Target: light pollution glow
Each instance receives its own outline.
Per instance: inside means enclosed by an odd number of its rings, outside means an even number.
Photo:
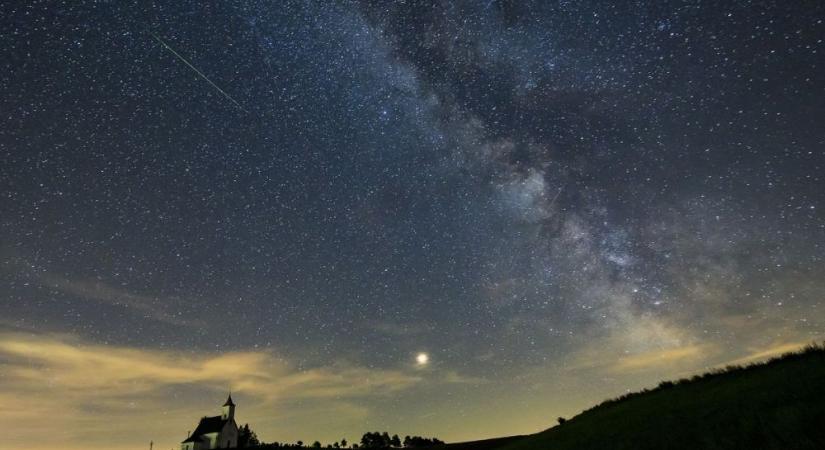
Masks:
[[[9,448],[56,449],[136,448],[136,443],[154,441],[156,449],[174,448],[200,416],[213,413],[225,392],[231,388],[238,405],[238,420],[250,424],[264,440],[287,442],[316,439],[329,443],[345,437],[352,442],[360,437],[360,432],[380,426],[399,431],[441,436],[453,441],[495,436],[499,434],[535,432],[550,425],[550,417],[568,416],[608,396],[622,393],[614,388],[599,388],[599,381],[610,377],[635,388],[665,376],[682,376],[709,363],[703,355],[711,355],[722,365],[762,359],[798,348],[806,342],[785,342],[725,361],[714,348],[689,345],[627,355],[592,348],[562,370],[546,369],[524,374],[511,386],[490,386],[486,380],[465,378],[455,372],[429,373],[403,370],[376,370],[336,361],[327,366],[301,371],[271,352],[253,351],[197,355],[183,352],[96,345],[65,334],[0,333],[0,421],[16,424],[5,440]],[[424,419],[416,420],[371,420],[371,410],[410,394],[438,389],[462,395],[462,402],[435,404]],[[483,406],[495,401],[498,394],[512,397],[517,401],[503,402],[497,419],[483,413]],[[454,431],[467,419],[483,425],[484,432]],[[570,389],[588,392],[578,396],[561,393]],[[542,400],[532,403],[526,398],[538,394]],[[603,363],[596,368],[592,364],[595,358]],[[32,435],[41,436],[35,443],[29,439]],[[121,438],[128,429],[128,443]]]

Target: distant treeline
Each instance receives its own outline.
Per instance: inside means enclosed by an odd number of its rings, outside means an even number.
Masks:
[[[273,450],[286,448],[341,449],[377,449],[410,448],[421,448],[445,444],[438,438],[429,438],[418,436],[405,436],[402,440],[397,434],[391,435],[387,432],[367,432],[362,437],[360,443],[350,443],[345,439],[324,445],[319,441],[315,441],[310,446],[299,440],[294,443],[284,443],[280,442],[264,443],[259,441],[254,431],[250,430],[247,424],[240,429],[239,448],[254,448],[264,450]]]

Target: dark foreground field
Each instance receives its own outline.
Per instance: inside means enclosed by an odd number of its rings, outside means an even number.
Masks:
[[[825,347],[819,346],[758,365],[728,370],[674,383],[664,383],[654,390],[630,395],[625,398],[607,402],[584,412],[564,423],[534,435],[446,445],[447,450],[511,450],[668,449],[672,450],[719,449],[825,449]]]

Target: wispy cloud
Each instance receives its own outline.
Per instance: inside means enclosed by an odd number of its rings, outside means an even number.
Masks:
[[[245,418],[271,416],[273,410],[285,415],[282,405],[303,404],[302,411],[321,405],[326,410],[363,417],[365,409],[360,401],[412,388],[422,381],[422,375],[396,370],[371,369],[344,362],[303,370],[272,353],[264,351],[196,354],[177,351],[154,350],[89,343],[68,335],[42,335],[19,333],[2,333],[0,339],[0,421],[16,423],[17,432],[7,438],[13,448],[31,448],[30,435],[47,436],[34,447],[58,446],[68,448],[67,440],[90,449],[102,445],[117,447],[122,431],[142,428],[147,437],[175,444],[192,420],[212,411],[202,409],[203,398],[218,399],[230,388],[236,396],[245,400]],[[171,415],[159,422],[161,413]],[[94,436],[95,443],[87,442],[88,436]]]
[[[616,326],[607,336],[593,343],[586,344],[571,353],[568,368],[573,371],[593,371],[609,376],[619,376],[643,373],[656,373],[664,376],[686,370],[701,368],[708,359],[718,354],[719,348],[710,342],[697,339],[690,330],[662,318],[651,315],[636,316],[627,314],[622,327]]]
[[[677,364],[692,363],[701,360],[707,356],[707,347],[699,345],[689,345],[681,347],[669,348],[665,349],[624,356],[617,359],[614,363],[609,366],[609,371],[617,373],[623,373],[639,371],[672,366]]]
[[[373,330],[385,335],[401,337],[412,336],[419,335],[433,329],[432,325],[425,323],[402,323],[387,321],[370,321],[365,323],[366,328]]]
[[[37,277],[38,283],[68,295],[83,299],[130,309],[148,318],[173,325],[180,326],[197,326],[202,325],[201,321],[190,318],[184,318],[182,313],[169,311],[167,306],[170,300],[151,296],[136,294],[124,289],[96,280],[81,279],[75,280],[52,274],[44,274]]]
[[[766,348],[751,348],[749,353],[747,355],[733,359],[721,365],[744,365],[769,359],[783,354],[800,350],[806,345],[812,342],[808,342],[796,341],[798,342],[778,343]]]
[[[6,334],[0,336],[0,354],[3,358],[2,366],[9,379],[20,387],[29,386],[35,388],[44,384],[60,386],[66,393],[92,391],[98,394],[114,393],[118,395],[140,394],[167,386],[187,384],[200,384],[221,390],[227,387],[273,400],[281,398],[340,398],[360,395],[385,393],[409,387],[420,381],[420,377],[399,371],[370,369],[341,363],[330,366],[299,371],[283,360],[268,352],[236,352],[217,354],[192,355],[180,352],[141,349],[86,343],[67,337]]]

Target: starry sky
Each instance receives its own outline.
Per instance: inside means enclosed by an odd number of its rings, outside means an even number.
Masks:
[[[11,2],[0,9],[0,422],[18,424],[3,437],[9,448],[136,448],[154,440],[156,448],[175,448],[202,415],[215,415],[231,388],[241,423],[249,422],[264,441],[354,441],[370,429],[433,436],[452,441],[534,432],[609,397],[728,363],[743,363],[781,353],[825,336],[825,41],[825,5],[818,2],[677,0],[643,1],[364,1],[133,2],[49,1]]]

